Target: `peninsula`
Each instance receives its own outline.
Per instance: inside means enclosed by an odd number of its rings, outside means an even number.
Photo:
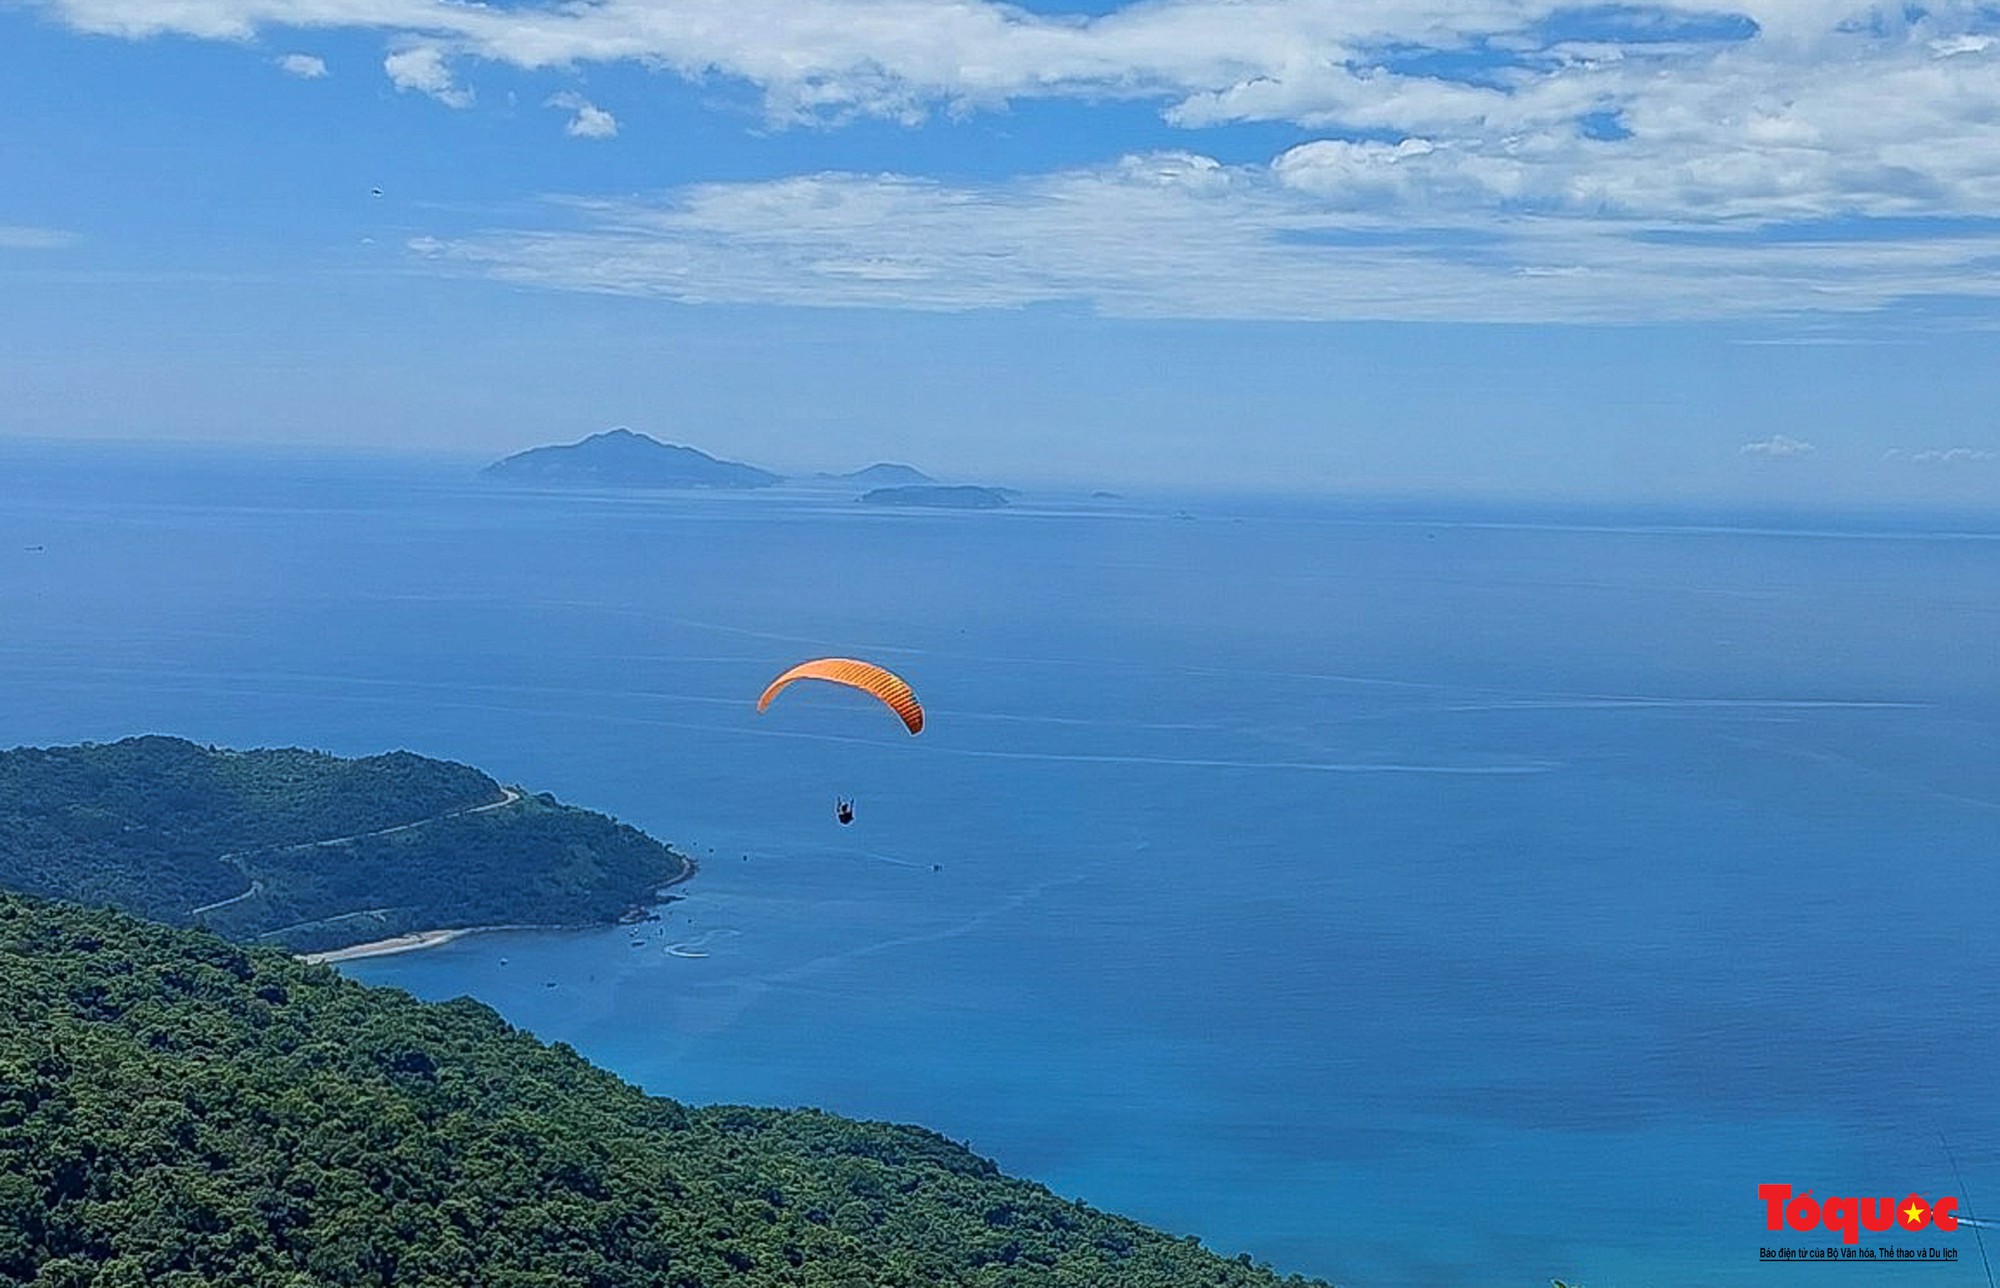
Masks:
[[[566,486],[669,489],[757,489],[782,483],[782,476],[744,463],[718,459],[692,447],[661,442],[621,426],[570,444],[539,447],[509,456],[481,470],[481,477],[494,481],[532,486]]]
[[[692,861],[629,825],[500,783],[470,766],[400,752],[351,760],[299,749],[236,751],[151,735],[113,743],[0,751],[0,889],[115,908],[168,924],[204,926],[232,939],[318,953],[405,936],[499,925],[606,924],[655,902],[658,890],[692,874]]]

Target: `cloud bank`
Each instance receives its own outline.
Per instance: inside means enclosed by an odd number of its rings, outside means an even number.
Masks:
[[[753,86],[771,122],[833,126],[863,116],[910,122],[1040,100],[1146,103],[1191,139],[1170,183],[1145,182],[1146,159],[964,188],[903,176],[815,175],[757,185],[687,189],[650,204],[582,203],[577,226],[458,238],[440,256],[520,281],[674,296],[954,308],[1078,298],[1116,312],[1285,317],[1598,318],[1855,311],[1917,296],[1991,296],[2000,277],[2000,15],[1983,2],[1948,0],[1921,8],[1845,0],[1745,0],[1677,8],[1507,0],[1142,0],[1097,16],[1038,14],[991,0],[573,0],[469,5],[455,0],[38,0],[75,29],[135,38],[165,33],[237,41],[273,31],[360,29],[383,33],[393,85],[465,109],[481,64],[562,74],[591,64],[629,64],[688,79]],[[1240,122],[1282,122],[1315,136],[1258,167],[1202,164],[1201,131]],[[578,95],[548,100],[570,112],[572,136],[608,140],[619,122]],[[867,211],[911,219],[943,238],[930,250],[862,220]]]
[[[1417,223],[1399,203],[1369,195],[1407,181],[1394,171],[1419,153],[1344,145],[1333,160],[1309,144],[1266,166],[1226,166],[1195,153],[1131,155],[1109,165],[981,185],[948,184],[912,176],[825,173],[766,182],[698,185],[656,198],[557,202],[548,226],[419,240],[414,250],[435,265],[545,287],[679,300],[958,310],[1070,302],[1111,315],[1291,320],[1627,321],[1871,310],[1912,295],[2000,292],[2000,279],[1978,270],[2000,253],[2000,233],[1952,228],[1880,242],[1860,235],[1771,240],[1750,231],[1681,238],[1657,223],[1436,209]]]

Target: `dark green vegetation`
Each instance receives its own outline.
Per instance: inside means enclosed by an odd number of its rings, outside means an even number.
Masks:
[[[868,504],[963,509],[982,509],[1003,507],[1009,503],[1007,489],[976,486],[905,486],[873,489],[859,498]]]
[[[589,436],[578,443],[537,448],[510,456],[485,468],[481,475],[497,481],[520,484],[609,487],[742,489],[768,487],[783,481],[779,475],[746,464],[720,460],[691,447],[665,444],[624,427]]]
[[[646,1096],[560,1046],[546,1047],[467,999],[438,1005],[344,981],[330,969],[113,913],[0,895],[0,1281],[44,1288],[327,1288],[389,1284],[508,1288],[930,1288],[1250,1288],[1279,1282],[1270,1274],[1001,1176],[991,1164],[931,1133],[798,1111],[690,1107]]]
[[[613,920],[686,872],[686,859],[634,829],[544,796],[524,796],[467,766],[401,753],[350,760],[301,750],[228,751],[163,736],[107,744],[0,752],[0,887],[121,909],[170,924],[201,923],[233,938],[278,943],[303,951],[337,947],[415,930],[496,924],[586,924]]]

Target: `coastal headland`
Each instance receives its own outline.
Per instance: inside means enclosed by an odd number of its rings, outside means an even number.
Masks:
[[[109,906],[168,924],[205,927],[231,939],[315,955],[353,949],[372,955],[430,947],[481,927],[568,927],[607,925],[657,902],[658,891],[693,875],[694,861],[626,823],[497,781],[471,766],[400,752],[352,759],[298,749],[232,750],[161,735],[109,743],[0,751],[0,798],[13,803],[0,817],[0,890]]]

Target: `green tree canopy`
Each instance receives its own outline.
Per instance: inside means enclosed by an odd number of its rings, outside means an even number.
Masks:
[[[653,900],[656,890],[687,872],[688,860],[635,829],[594,813],[506,788],[475,768],[401,752],[352,760],[304,750],[231,751],[158,736],[82,746],[0,752],[0,888],[109,906],[172,924],[204,924],[232,938],[321,950],[414,930],[494,924],[586,924],[606,921]]]
[[[546,1046],[469,999],[430,1005],[393,990],[369,989],[273,950],[240,947],[205,932],[149,924],[117,913],[0,894],[0,1281],[50,1288],[338,1288],[383,1285],[543,1288],[1261,1288],[1281,1282],[1269,1272],[1056,1196],[929,1132],[802,1111],[691,1107],[645,1095],[560,1045]]]

